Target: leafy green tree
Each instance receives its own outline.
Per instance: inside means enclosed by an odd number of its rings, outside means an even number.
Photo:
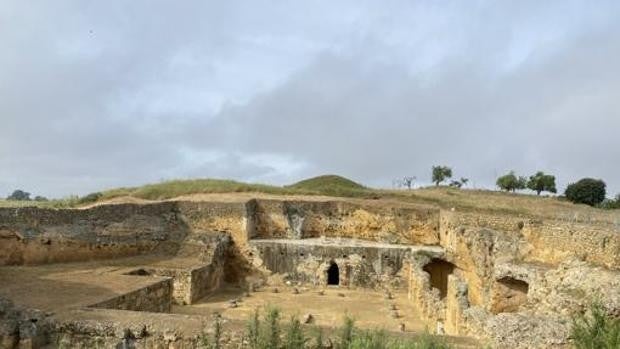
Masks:
[[[432,180],[435,184],[437,186],[442,182],[446,180],[447,179],[452,177],[452,170],[450,167],[446,166],[433,166],[432,169]]]
[[[46,197],[42,196],[37,196],[33,199],[36,201],[43,202],[49,201]]]
[[[514,171],[510,171],[509,173],[505,175],[498,178],[495,184],[502,190],[515,192],[517,190],[521,190],[526,188],[527,180],[524,176],[517,176]]]
[[[30,197],[31,194],[22,190],[17,189],[19,190],[15,190],[12,194],[7,197],[7,200],[26,201],[31,200]]]
[[[555,176],[551,175],[548,175],[541,171],[539,171],[534,175],[530,177],[527,183],[527,188],[537,193],[538,196],[540,193],[546,191],[546,192],[557,193],[555,181]]]
[[[592,206],[599,204],[605,200],[606,194],[606,185],[604,181],[590,178],[584,178],[575,183],[569,184],[565,191],[565,195],[568,200],[574,203],[580,203]]]

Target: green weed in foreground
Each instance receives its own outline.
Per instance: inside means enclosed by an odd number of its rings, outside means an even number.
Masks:
[[[590,307],[586,314],[581,314],[574,319],[571,331],[571,338],[576,349],[615,349],[620,348],[620,319],[612,317],[605,312],[605,310],[599,302],[594,302]]]
[[[238,347],[250,349],[324,349],[328,348],[343,349],[451,349],[452,347],[439,338],[428,334],[424,334],[413,339],[390,336],[387,332],[379,330],[362,331],[356,328],[354,320],[350,317],[346,316],[341,327],[335,331],[333,337],[326,336],[321,328],[317,327],[310,331],[313,335],[312,339],[306,336],[306,332],[298,317],[294,316],[282,327],[279,308],[268,307],[264,316],[261,317],[257,309],[252,317],[248,320],[243,338],[243,343]],[[221,323],[216,319],[212,336],[204,335],[201,343],[203,348],[215,349],[221,348],[220,339],[222,334]]]

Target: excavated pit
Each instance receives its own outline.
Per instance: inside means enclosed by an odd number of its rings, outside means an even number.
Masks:
[[[193,347],[215,311],[223,316],[231,333],[242,334],[246,319],[267,304],[279,304],[285,316],[309,313],[318,326],[337,327],[344,313],[352,314],[363,328],[381,327],[411,335],[429,328],[432,332],[457,336],[455,343],[467,348],[472,342],[463,335],[493,345],[515,348],[545,348],[544,343],[568,343],[566,307],[580,304],[595,290],[606,290],[607,294],[618,294],[620,260],[614,252],[620,245],[620,233],[606,225],[576,226],[565,222],[532,220],[515,217],[444,211],[433,207],[366,201],[243,200],[220,202],[167,202],[144,205],[125,204],[100,206],[82,210],[56,210],[29,208],[0,210],[0,343],[12,343],[8,348],[62,343],[66,347],[92,347],[113,348],[129,340],[147,347],[168,346]],[[230,345],[239,345],[240,337],[232,337]],[[531,335],[513,329],[531,328]],[[614,299],[607,297],[607,304],[614,308]]]

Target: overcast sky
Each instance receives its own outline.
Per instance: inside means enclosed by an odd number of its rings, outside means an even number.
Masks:
[[[476,187],[493,187],[496,176],[511,170],[528,176],[538,169],[556,174],[560,191],[570,182],[587,176],[606,179],[610,195],[620,191],[620,1],[156,1],[152,0],[90,1],[2,0],[0,4],[0,197],[19,187],[38,195],[56,197],[177,178],[214,177],[284,185],[309,176],[328,173],[341,174],[371,186],[390,187],[393,178],[413,174],[422,184],[430,182],[430,166],[437,164],[452,165],[456,177],[468,177]]]

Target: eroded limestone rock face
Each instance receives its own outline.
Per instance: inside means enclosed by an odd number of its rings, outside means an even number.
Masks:
[[[594,223],[590,224],[481,212],[465,212],[405,204],[381,205],[362,200],[350,201],[250,200],[246,202],[167,202],[144,205],[109,205],[84,210],[0,209],[0,265],[22,265],[103,259],[144,254],[155,254],[182,264],[191,261],[190,266],[159,266],[143,271],[147,274],[173,278],[172,291],[160,288],[161,297],[172,297],[177,304],[189,304],[226,282],[248,288],[271,283],[304,283],[318,286],[363,287],[406,290],[412,303],[418,307],[429,327],[448,334],[474,336],[499,348],[561,348],[569,345],[570,318],[597,298],[611,315],[620,316],[620,233],[615,226]],[[84,342],[90,331],[113,346],[124,341],[144,342],[150,340],[174,343],[194,343],[178,331],[165,331],[153,336],[140,337],[138,327],[130,329],[133,337],[124,336],[124,328],[92,322],[63,323],[50,329],[45,319],[6,303],[0,303],[0,339],[5,347],[56,336],[70,343]],[[171,306],[160,307],[145,296],[143,300],[128,297],[136,306],[165,312]],[[163,323],[174,314],[160,314]]]
[[[484,326],[484,332],[491,340],[495,348],[520,348],[524,349],[535,348],[568,348],[569,346],[567,339],[570,333],[570,321],[560,317],[546,316],[533,316],[529,314],[513,313],[502,313],[495,316],[489,317]]]
[[[268,239],[256,240],[252,242],[265,268],[271,272],[284,275],[291,280],[305,282],[315,285],[324,285],[328,284],[330,269],[339,275],[331,284],[344,286],[375,287],[382,285],[386,287],[402,287],[406,285],[404,277],[401,273],[405,261],[411,253],[410,247],[403,245],[395,245],[367,242],[359,240],[326,238],[322,239],[310,239],[299,240],[279,239]]]
[[[0,348],[39,348],[47,343],[51,325],[48,315],[40,311],[23,307],[17,306],[7,299],[0,297]]]
[[[252,207],[253,231],[250,236],[257,239],[280,238],[303,238],[334,237],[353,238],[390,243],[415,244],[423,244],[430,245],[439,243],[439,210],[423,207],[400,207],[386,208],[369,205],[354,204],[342,201],[315,202],[259,200]]]
[[[447,294],[433,286],[433,269],[428,267],[433,261],[422,259],[413,264],[410,282],[410,294],[413,301],[418,304],[428,321],[442,325],[449,334],[471,335],[489,341],[494,348],[538,348],[567,347],[571,344],[568,336],[572,315],[584,311],[595,300],[599,300],[611,316],[619,313],[620,277],[619,264],[615,262],[617,254],[608,255],[609,248],[615,246],[620,233],[609,226],[594,227],[588,231],[582,226],[562,222],[482,215],[451,211],[440,214],[440,239],[446,253],[443,260],[456,266],[447,280],[449,285]],[[585,234],[591,234],[583,239],[584,247],[578,246],[579,238]]]

